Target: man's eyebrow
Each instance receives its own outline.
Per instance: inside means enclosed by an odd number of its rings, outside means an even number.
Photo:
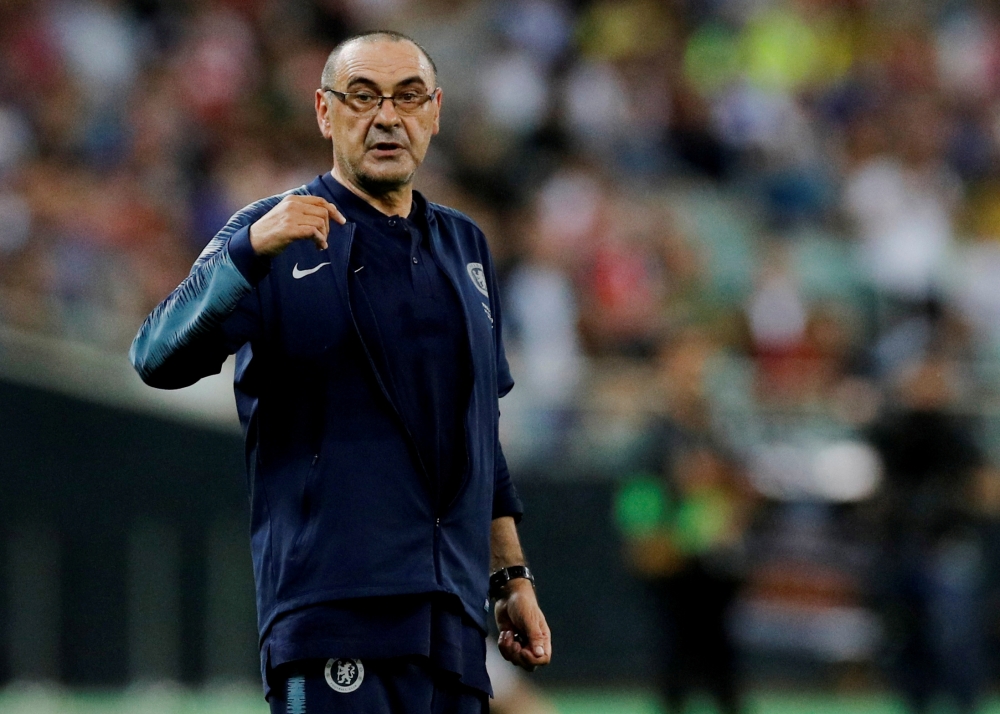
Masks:
[[[379,85],[371,79],[364,77],[355,77],[348,80],[347,89],[357,85],[362,85],[370,87],[377,91],[381,91]],[[404,79],[396,83],[395,87],[398,87],[420,83],[427,87],[425,80],[418,75],[415,75]]]
[[[347,88],[360,84],[364,85],[369,86],[375,89],[379,89],[377,83],[370,79],[363,77],[354,77],[349,80],[347,84]]]
[[[398,87],[413,84],[422,84],[426,87],[426,83],[422,77],[416,75],[397,82],[395,86]]]

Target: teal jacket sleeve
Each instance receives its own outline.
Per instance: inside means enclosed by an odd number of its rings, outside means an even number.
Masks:
[[[129,359],[143,381],[150,386],[167,389],[189,386],[205,376],[218,373],[227,357],[261,332],[261,311],[256,284],[268,273],[268,260],[255,255],[249,240],[249,226],[266,213],[287,194],[281,194],[254,203],[235,214],[202,251],[185,280],[151,312],[142,325],[130,348]]]

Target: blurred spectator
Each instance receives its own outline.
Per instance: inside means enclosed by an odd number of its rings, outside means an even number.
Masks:
[[[856,224],[861,246],[862,265],[879,291],[889,299],[905,305],[919,303],[935,296],[941,288],[941,274],[954,239],[953,212],[960,188],[957,179],[944,163],[943,153],[948,130],[948,118],[935,97],[918,96],[904,99],[887,118],[893,121],[892,153],[872,158],[847,175],[844,192],[844,208]]]
[[[669,287],[668,265],[663,261],[669,252],[665,247],[672,237],[672,228],[667,214],[653,206],[612,194],[612,200],[607,203],[606,214],[600,216],[589,263],[582,277],[583,311],[582,331],[594,351],[648,357],[654,354],[665,325],[664,307]]]
[[[84,0],[76,2],[54,2],[48,5],[48,24],[71,74],[79,83],[88,103],[98,112],[107,104],[121,103],[138,74],[138,46],[141,40],[130,13],[106,4]]]
[[[571,282],[556,250],[546,234],[538,232],[531,235],[524,260],[514,269],[507,282],[506,300],[512,334],[511,348],[520,358],[519,382],[530,402],[530,410],[524,416],[532,422],[530,427],[539,443],[550,450],[565,439],[570,410],[578,397],[577,393],[583,370],[583,362],[577,334],[578,313]]]
[[[741,481],[738,465],[726,456],[712,430],[701,383],[704,377],[705,339],[693,330],[665,350],[661,373],[669,393],[666,415],[650,425],[651,446],[645,459],[650,469],[630,478],[617,495],[616,516],[626,542],[626,557],[633,571],[651,586],[662,616],[663,660],[659,686],[670,712],[683,712],[687,698],[698,688],[707,689],[723,712],[732,713],[743,711],[736,654],[728,620],[742,577],[744,534],[750,519],[750,502]]]
[[[874,433],[886,464],[888,480],[884,496],[884,602],[896,677],[911,712],[929,712],[938,693],[950,696],[961,712],[976,712],[985,685],[983,583],[985,561],[983,547],[973,516],[974,486],[984,458],[974,442],[971,426],[949,413],[957,394],[955,365],[943,357],[931,357],[907,369],[900,382],[898,410],[887,414]]]
[[[1000,353],[1000,292],[996,288],[1000,279],[1000,225],[992,225],[994,219],[989,215],[1000,207],[995,198],[991,196],[970,205],[970,210],[979,214],[973,217],[976,235],[959,248],[952,265],[953,273],[949,278],[949,295],[962,319],[971,328],[981,354],[988,358],[993,358]]]

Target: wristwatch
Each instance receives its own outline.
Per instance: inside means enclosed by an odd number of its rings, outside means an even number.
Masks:
[[[515,565],[498,570],[491,575],[489,581],[489,598],[496,600],[505,596],[503,589],[507,583],[514,579],[521,578],[525,578],[535,587],[535,578],[527,566],[523,565]]]

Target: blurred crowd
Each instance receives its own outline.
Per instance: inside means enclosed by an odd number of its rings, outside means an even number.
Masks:
[[[699,672],[665,669],[665,696],[673,702],[697,674],[735,712],[728,636],[753,646],[801,646],[834,662],[879,661],[918,712],[940,689],[971,712],[987,677],[997,674],[985,646],[999,631],[989,612],[1000,489],[995,463],[1000,364],[1000,12],[986,0],[244,0],[3,0],[0,4],[0,325],[124,350],[145,314],[185,276],[195,256],[231,214],[253,200],[299,185],[330,168],[330,152],[315,127],[312,98],[329,48],[352,31],[385,27],[412,34],[436,60],[444,93],[443,128],[418,179],[428,198],[470,213],[486,231],[501,266],[517,388],[505,426],[524,464],[549,464],[627,442],[614,469],[624,484],[616,509],[634,571],[654,583],[665,602],[738,623],[707,644],[674,627],[671,649],[714,648]],[[690,593],[716,592],[712,606]]]

